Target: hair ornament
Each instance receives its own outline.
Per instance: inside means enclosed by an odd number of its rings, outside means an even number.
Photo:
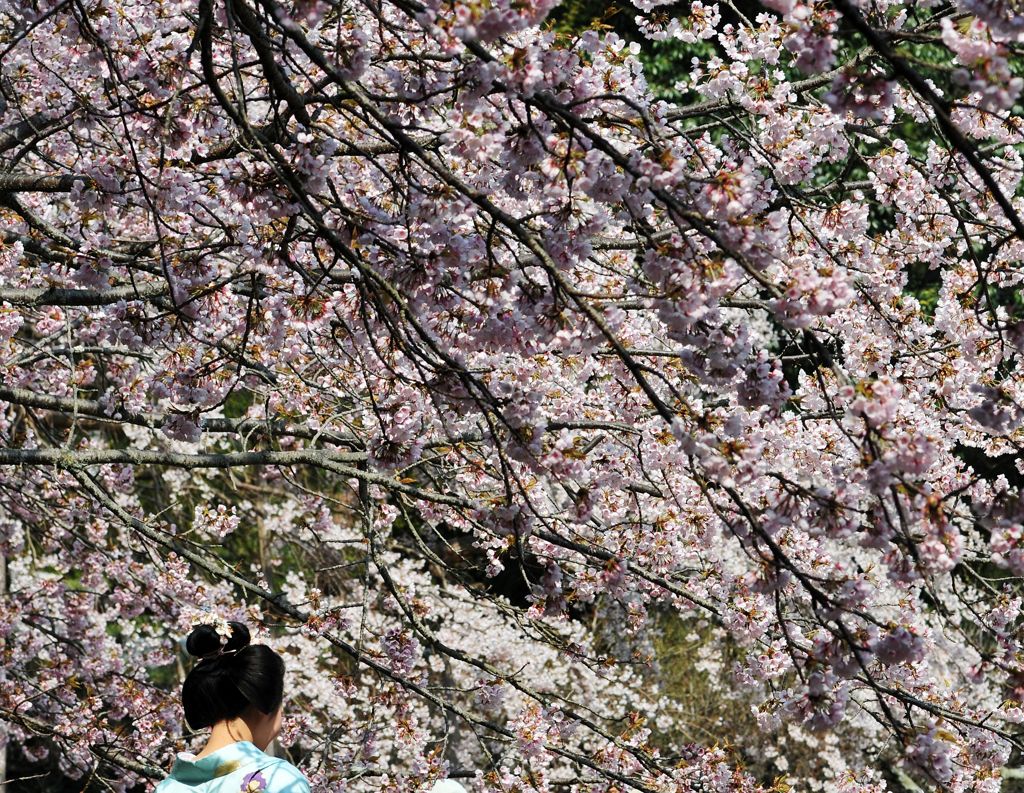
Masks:
[[[251,638],[248,628],[242,623],[234,621],[226,622],[218,619],[215,623],[208,616],[206,620],[195,624],[186,642],[186,651],[196,659],[198,663],[217,659],[225,655],[233,655],[250,645]]]
[[[198,656],[199,661],[211,660],[219,657],[223,655],[234,655],[242,649],[241,647],[228,650],[225,650],[222,646],[215,651],[210,652],[200,656]]]

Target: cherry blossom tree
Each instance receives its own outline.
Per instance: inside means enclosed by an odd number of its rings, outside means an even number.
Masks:
[[[0,8],[0,215],[0,547],[5,565],[0,719],[11,759],[44,761],[100,789],[126,790],[160,776],[188,736],[176,699],[187,661],[179,642],[196,620],[242,619],[289,661],[289,714],[283,740],[319,790],[412,790],[454,772],[474,791],[750,791],[786,788],[866,793],[891,789],[893,769],[934,790],[998,791],[1024,723],[1023,502],[1024,342],[1020,44],[1024,22],[1011,3],[771,0],[761,7],[633,0],[643,36],[711,47],[673,86],[685,103],[656,99],[638,58],[643,46],[599,29],[560,35],[545,23],[554,0],[199,0],[8,0]],[[692,672],[750,728],[727,745],[666,683],[673,657],[658,651],[669,633],[693,649]]]

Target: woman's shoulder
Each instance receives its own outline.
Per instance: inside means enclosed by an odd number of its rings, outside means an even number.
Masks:
[[[309,782],[299,769],[285,759],[266,754],[249,742],[238,742],[202,758],[180,753],[169,777],[156,786],[154,793],[265,793],[310,793],[311,789]]]

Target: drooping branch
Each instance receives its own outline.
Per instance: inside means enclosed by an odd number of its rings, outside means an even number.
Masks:
[[[363,481],[418,500],[468,509],[473,505],[465,498],[420,488],[388,476],[367,471],[354,465],[365,461],[366,454],[358,452],[338,452],[326,450],[278,451],[264,451],[188,454],[176,452],[133,449],[94,449],[75,451],[53,448],[15,449],[3,447],[0,451],[0,466],[53,466],[70,470],[76,470],[98,465],[149,465],[173,467],[188,470],[242,468],[257,466],[291,467],[305,465],[320,468],[340,476]]]
[[[994,177],[991,171],[982,161],[975,145],[971,143],[950,116],[950,104],[942,100],[922,74],[892,48],[886,34],[877,30],[869,24],[860,11],[850,0],[833,0],[835,5],[872,47],[892,68],[896,74],[910,85],[916,95],[922,98],[932,109],[935,114],[935,119],[955,150],[963,156],[978,175],[1013,228],[1018,239],[1024,240],[1024,222]]]

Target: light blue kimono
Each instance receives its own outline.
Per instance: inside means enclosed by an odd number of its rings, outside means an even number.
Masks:
[[[282,759],[266,754],[249,741],[240,741],[221,748],[197,761],[191,753],[179,752],[169,777],[156,786],[155,793],[310,793],[310,783],[295,766]]]

